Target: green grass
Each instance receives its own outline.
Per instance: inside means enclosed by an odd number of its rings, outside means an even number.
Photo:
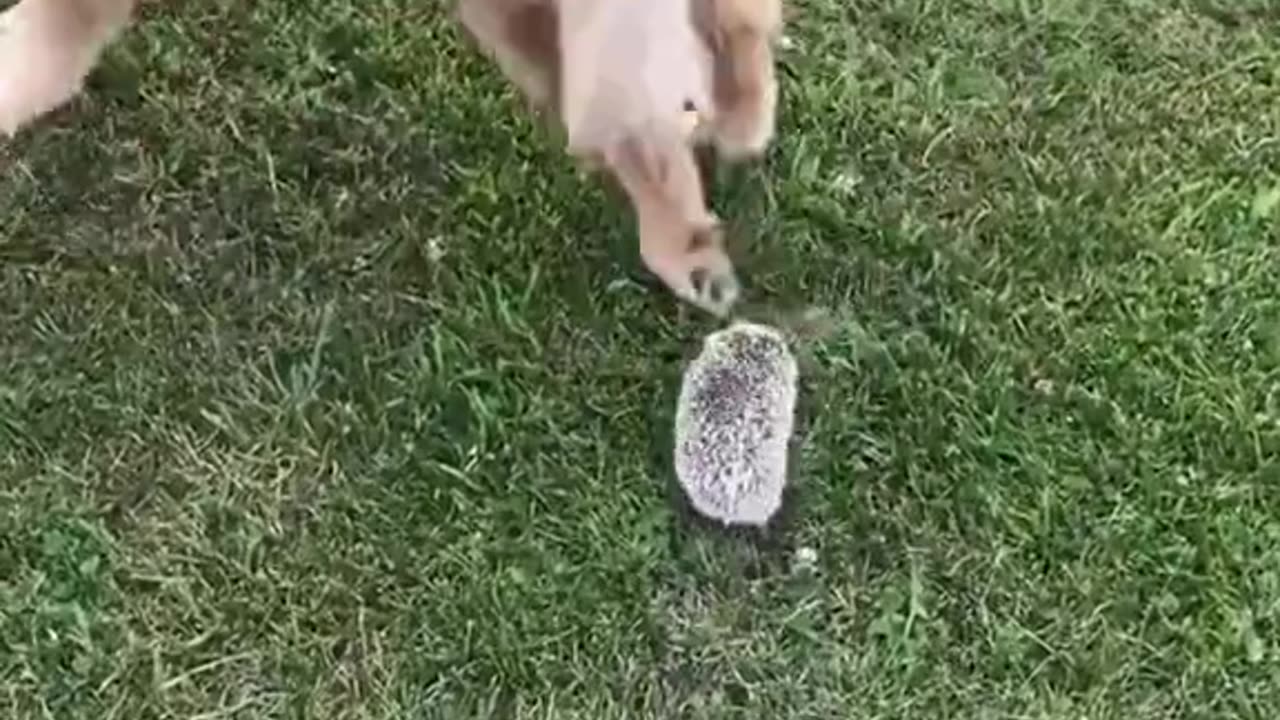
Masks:
[[[814,347],[795,508],[782,545],[816,550],[813,571],[789,569],[788,554],[689,526],[672,507],[667,446],[681,365],[713,323],[659,291],[640,268],[627,207],[574,168],[433,1],[160,4],[109,56],[82,100],[0,151],[0,718],[553,718],[1268,719],[1280,716],[1280,166],[1280,6],[1271,0],[797,0],[792,7],[778,142],[764,163],[723,171],[715,206],[730,221],[753,303],[828,308],[838,327]]]

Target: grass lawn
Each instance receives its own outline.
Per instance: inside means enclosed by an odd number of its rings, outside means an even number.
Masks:
[[[491,66],[470,49],[437,1],[219,2],[155,3],[94,76],[87,96],[0,150],[0,718],[29,719],[498,718],[1273,719],[1280,716],[1280,5],[1271,0],[794,0],[785,50],[779,140],[764,163],[722,170],[714,205],[731,223],[749,300],[771,308],[825,307],[837,329],[813,346],[795,508],[778,549],[688,525],[670,503],[669,431],[682,365],[714,322],[675,303],[641,270],[628,208],[595,180],[578,178],[552,133],[533,124]],[[790,562],[799,547],[817,553],[811,569]]]

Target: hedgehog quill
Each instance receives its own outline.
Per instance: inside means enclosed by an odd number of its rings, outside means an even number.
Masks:
[[[685,372],[676,413],[674,464],[677,477],[695,510],[726,525],[766,525],[780,508],[786,483],[788,447],[793,428],[798,378],[797,364],[782,332],[767,326],[744,321],[707,336],[701,351]]]

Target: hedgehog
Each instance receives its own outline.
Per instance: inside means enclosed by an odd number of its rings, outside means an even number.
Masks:
[[[726,526],[765,526],[781,507],[787,475],[787,453],[794,420],[798,379],[797,363],[782,332],[762,324],[739,321],[706,337],[701,351],[685,371],[678,402],[675,425],[674,466],[677,478],[695,511]]]

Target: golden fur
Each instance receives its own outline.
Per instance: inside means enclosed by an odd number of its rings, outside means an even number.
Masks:
[[[773,135],[776,98],[772,45],[782,23],[781,0],[643,0],[643,4],[609,5],[633,0],[458,0],[458,19],[536,109],[566,123],[571,137],[581,140],[569,149],[588,163],[604,166],[625,190],[636,212],[643,262],[680,297],[713,313],[724,314],[737,298],[738,286],[715,219],[707,208],[694,148],[709,144],[731,159],[762,153]],[[0,137],[12,134],[75,97],[101,53],[129,22],[137,0],[22,0],[0,14]],[[634,17],[622,20],[607,17],[624,13],[641,18],[644,30],[635,31]],[[646,42],[665,43],[662,53],[647,52]],[[637,107],[647,120],[630,121]],[[636,60],[653,67],[632,69]],[[615,58],[629,48],[632,56]]]

